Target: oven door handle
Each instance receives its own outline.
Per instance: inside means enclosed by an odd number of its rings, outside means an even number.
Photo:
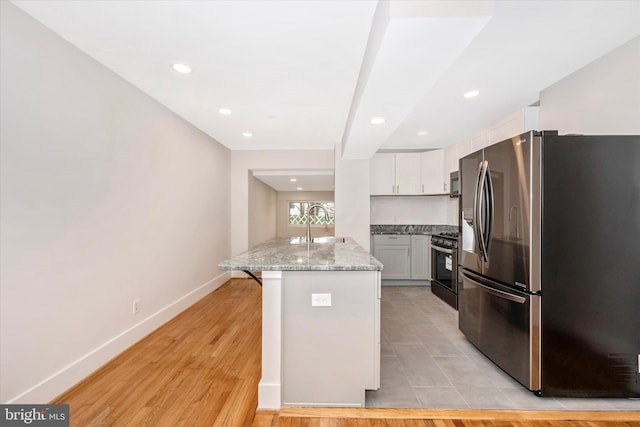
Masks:
[[[456,249],[450,249],[437,246],[436,246],[432,244],[431,247],[431,249],[436,251],[441,252],[448,254],[453,254],[455,250]]]
[[[526,303],[527,299],[523,297],[499,290],[488,286],[478,281],[473,279],[468,273],[461,271],[462,276],[471,282],[483,288],[487,292],[491,294],[500,298],[504,299],[521,304]]]

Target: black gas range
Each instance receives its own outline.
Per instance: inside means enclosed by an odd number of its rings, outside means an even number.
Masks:
[[[431,237],[431,289],[434,294],[456,309],[458,308],[458,236],[458,232],[442,232]]]
[[[457,248],[458,238],[458,232],[443,232],[436,235],[432,235],[431,240],[431,244],[439,247],[450,248]]]

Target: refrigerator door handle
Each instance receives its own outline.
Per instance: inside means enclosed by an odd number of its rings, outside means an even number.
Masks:
[[[489,253],[492,240],[495,212],[495,204],[490,170],[488,161],[486,161],[486,185],[485,189],[486,193],[487,205],[488,205],[486,222],[487,227],[485,235],[485,247],[486,261],[490,260],[489,259]]]
[[[475,185],[474,201],[472,218],[472,222],[474,237],[474,241],[477,243],[480,253],[482,250],[480,243],[480,233],[478,224],[479,222],[479,215],[478,210],[480,193],[480,189],[482,170],[482,162],[479,165],[477,179]]]
[[[476,207],[476,217],[477,215],[476,227],[479,235],[477,240],[478,240],[483,261],[487,263],[488,258],[485,232],[487,228],[487,215],[482,216],[483,206],[486,202],[486,192],[485,188],[486,180],[486,175],[488,166],[488,162],[486,160],[481,163],[478,183],[478,187],[476,195],[477,200]],[[485,209],[486,214],[488,214],[488,209]]]
[[[524,304],[527,300],[526,298],[496,289],[490,287],[478,281],[473,279],[467,272],[461,271],[462,276],[471,282],[483,288],[487,292],[491,294],[500,298],[515,302],[520,304]]]

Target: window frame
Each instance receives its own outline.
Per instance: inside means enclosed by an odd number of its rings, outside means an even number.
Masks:
[[[318,224],[312,222],[311,227],[335,227],[335,201],[320,201],[298,200],[288,200],[288,227],[306,227],[306,215],[302,214],[298,214],[298,216],[305,216],[305,221],[301,223],[291,223],[292,213],[292,204],[300,204],[299,209],[306,213],[306,209],[309,205],[318,204],[323,205],[326,209],[331,222]],[[324,213],[319,215],[312,215],[312,217],[320,217],[324,218]]]

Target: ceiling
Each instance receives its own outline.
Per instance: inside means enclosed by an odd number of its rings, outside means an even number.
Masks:
[[[431,149],[449,146],[497,122],[513,112],[538,101],[539,91],[640,34],[640,0],[620,1],[544,1],[364,0],[154,1],[13,1],[15,5],[230,149],[331,149],[341,142],[345,158],[368,158],[379,149]],[[190,65],[192,74],[179,74],[171,68],[175,62]],[[473,88],[481,93],[475,98],[465,99],[462,94]],[[384,117],[384,124],[371,124],[372,117]],[[221,108],[232,110],[230,115],[219,114]]]
[[[252,170],[253,176],[278,191],[307,191],[334,191],[334,170],[315,170]]]

